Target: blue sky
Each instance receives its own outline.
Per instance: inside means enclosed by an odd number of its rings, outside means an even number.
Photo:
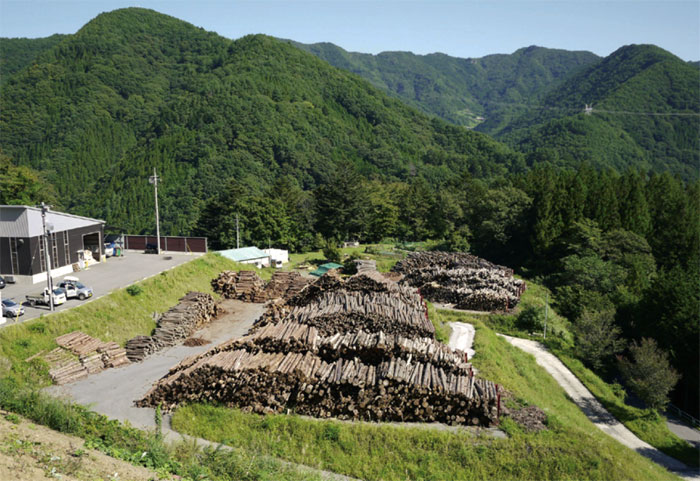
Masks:
[[[171,15],[230,38],[237,38],[250,33],[261,33],[308,43],[327,41],[352,51],[375,53],[391,50],[403,50],[421,54],[439,52],[460,57],[479,57],[493,53],[510,53],[521,47],[534,45],[571,50],[588,50],[604,57],[624,44],[653,43],[687,60],[700,60],[700,1],[653,1],[649,0],[577,1],[482,0],[478,1],[405,1],[398,0],[364,1],[318,0],[199,1],[39,0],[0,0],[0,37],[41,37],[56,33],[73,33],[99,13],[129,6],[141,6]]]

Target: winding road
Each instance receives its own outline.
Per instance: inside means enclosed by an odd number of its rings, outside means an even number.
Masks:
[[[591,393],[561,361],[538,342],[499,334],[506,339],[509,343],[534,356],[537,363],[545,369],[562,387],[568,395],[597,427],[621,443],[687,480],[700,481],[700,472],[690,468],[683,463],[667,455],[640,439],[609,413]]]

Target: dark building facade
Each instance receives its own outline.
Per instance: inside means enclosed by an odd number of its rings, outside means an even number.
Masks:
[[[46,270],[46,256],[44,252],[42,217],[40,208],[25,206],[4,206],[0,207],[0,275],[13,277],[18,281],[38,282],[45,278]],[[46,216],[48,235],[48,251],[53,277],[71,272],[74,264],[86,261],[85,251],[89,251],[95,261],[101,260],[104,254],[104,221],[57,212],[49,211]]]

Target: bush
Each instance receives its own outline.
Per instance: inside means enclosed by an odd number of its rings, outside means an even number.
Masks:
[[[654,340],[649,338],[642,338],[641,343],[633,342],[629,349],[632,357],[631,361],[626,358],[622,358],[619,363],[620,370],[627,385],[651,408],[657,410],[663,410],[669,402],[668,395],[680,378],[679,374],[671,367],[666,352],[659,348]]]
[[[125,291],[132,296],[136,296],[142,293],[143,291],[142,287],[139,287],[141,286],[135,284],[135,285],[128,286]]]
[[[324,247],[322,252],[325,257],[327,261],[331,262],[340,263],[341,259],[341,251],[337,246],[334,240],[327,240]]]
[[[544,309],[536,306],[527,306],[521,310],[516,319],[516,326],[518,329],[525,330],[529,332],[542,331],[544,326]]]

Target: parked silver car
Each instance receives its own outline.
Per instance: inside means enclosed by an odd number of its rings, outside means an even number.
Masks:
[[[84,300],[93,296],[93,289],[82,284],[76,277],[65,277],[58,285],[65,293],[67,299],[73,298],[77,298],[81,300]]]
[[[25,313],[24,309],[22,305],[10,299],[2,299],[2,309],[3,317],[12,317],[17,318]]]

